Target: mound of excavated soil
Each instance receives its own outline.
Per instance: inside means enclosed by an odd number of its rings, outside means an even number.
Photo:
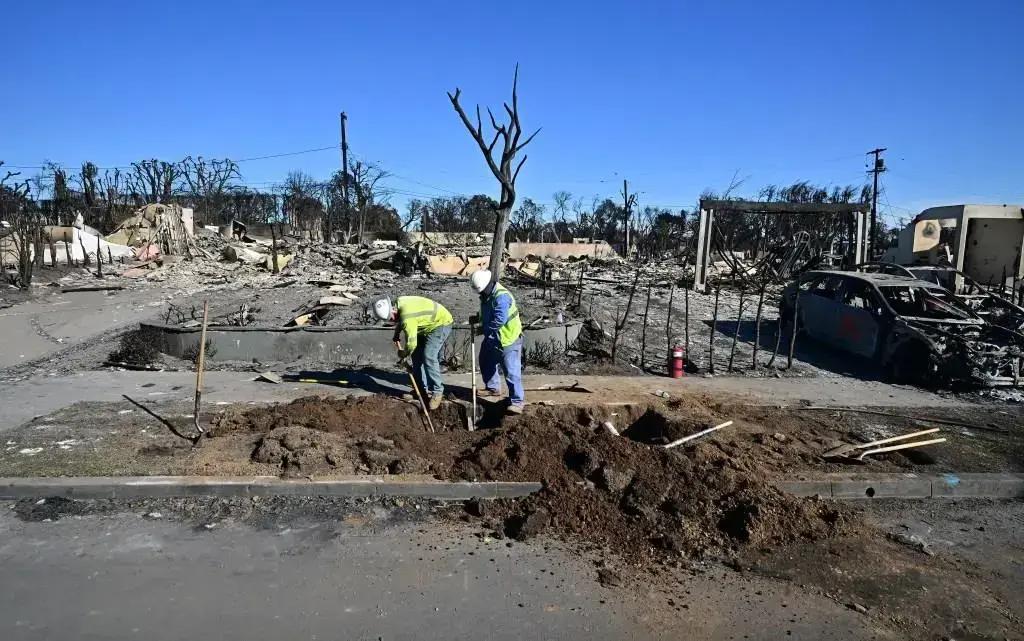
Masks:
[[[242,434],[262,434],[252,454],[252,462],[278,465],[284,476],[299,476],[322,474],[433,474],[443,478],[458,453],[472,435],[464,429],[465,419],[460,406],[448,402],[431,415],[437,433],[429,433],[423,422],[418,406],[394,398],[369,396],[338,399],[313,397],[300,398],[290,403],[245,409],[230,409],[214,419],[206,445],[216,447],[217,439]],[[461,426],[461,432],[450,431]]]
[[[665,450],[578,424],[522,421],[516,426],[492,432],[462,455],[453,468],[453,475],[467,479],[543,481],[544,490],[525,500],[501,503],[494,512],[492,523],[496,528],[500,517],[506,534],[522,539],[548,528],[559,534],[609,548],[628,557],[643,557],[659,551],[697,556],[710,550],[728,552],[745,545],[770,546],[801,539],[815,540],[849,529],[858,521],[842,506],[788,496],[773,487],[766,472],[753,460],[728,457],[714,443],[706,442],[685,450]]]
[[[743,546],[771,546],[801,539],[814,540],[852,528],[856,520],[842,506],[784,495],[771,484],[775,463],[721,444],[714,436],[689,447],[667,450],[656,444],[701,429],[717,419],[712,410],[669,416],[644,408],[531,407],[525,416],[507,418],[500,428],[466,432],[461,408],[449,402],[432,415],[439,432],[431,434],[423,426],[416,405],[385,397],[330,399],[311,397],[284,404],[225,413],[212,425],[210,445],[220,436],[261,433],[252,457],[255,462],[279,465],[283,474],[351,473],[394,474],[432,473],[437,477],[466,480],[542,481],[543,490],[527,499],[492,504],[471,503],[466,510],[512,537],[525,538],[547,530],[571,540],[609,548],[629,558],[642,558],[661,553],[695,555],[711,552],[728,553]],[[623,435],[615,437],[600,425],[611,418]]]

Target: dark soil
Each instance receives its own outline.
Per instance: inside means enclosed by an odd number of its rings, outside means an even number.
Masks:
[[[467,508],[497,532],[522,540],[546,531],[599,548],[606,546],[635,561],[659,555],[731,554],[745,545],[776,545],[798,540],[815,540],[852,529],[859,521],[840,505],[786,496],[771,485],[772,472],[752,456],[732,456],[710,438],[692,447],[669,450],[653,445],[699,429],[715,419],[708,410],[704,423],[696,412],[681,420],[641,407],[534,407],[525,416],[508,418],[500,428],[465,432],[462,407],[448,402],[433,417],[439,433],[426,432],[415,405],[382,396],[340,399],[305,398],[286,404],[225,413],[213,423],[209,445],[220,437],[241,432],[262,434],[252,456],[256,462],[278,465],[284,475],[320,473],[429,473],[441,478],[464,480],[542,481],[544,487],[538,494],[523,500],[498,502],[491,510],[474,503]],[[617,423],[624,436],[613,436],[601,425],[606,421]]]
[[[666,450],[612,435],[592,421],[569,421],[539,412],[513,425],[491,432],[462,454],[452,470],[456,478],[490,480],[543,481],[543,490],[525,500],[501,502],[490,521],[498,528],[497,518],[503,516],[506,535],[525,539],[546,529],[572,540],[584,540],[597,547],[608,547],[629,558],[638,560],[660,554],[701,556],[710,552],[728,555],[745,545],[772,546],[799,540],[815,540],[855,529],[860,520],[841,505],[787,496],[773,487],[770,472],[760,467],[754,458],[732,458],[710,441],[686,450]],[[644,426],[655,419],[645,413],[636,423],[644,439],[652,438]]]

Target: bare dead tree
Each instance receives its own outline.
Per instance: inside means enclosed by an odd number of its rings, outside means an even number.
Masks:
[[[675,282],[673,281],[670,287],[670,294],[668,302],[668,310],[665,329],[666,343],[666,354],[670,353],[672,349],[671,320],[672,320],[673,302],[675,286]]]
[[[501,186],[501,195],[498,207],[489,265],[493,284],[502,274],[505,235],[516,196],[515,186],[517,178],[527,158],[525,154],[513,168],[517,154],[528,145],[539,132],[540,128],[521,142],[522,131],[519,114],[517,93],[518,69],[517,63],[514,74],[511,105],[503,103],[509,122],[499,125],[491,110],[487,109],[494,135],[489,144],[485,138],[479,104],[476,108],[476,125],[472,122],[459,102],[462,89],[456,88],[454,93],[449,92],[448,97],[463,123],[480,148],[490,170]],[[499,140],[502,144],[499,157],[495,159],[495,151]]]
[[[736,325],[731,345],[727,371],[732,372],[735,352],[737,346],[738,338],[742,322],[743,307],[745,300],[745,289],[741,289],[737,315]]]
[[[797,334],[799,330],[799,312],[800,290],[800,284],[798,279],[796,286],[796,290],[794,300],[794,306],[791,330],[788,355],[787,364],[787,369],[791,369],[793,361]]]
[[[614,363],[617,353],[617,349],[622,331],[627,323],[629,318],[640,275],[639,267],[635,272],[635,276],[631,286],[626,308],[624,314],[620,317],[616,318],[615,328],[611,352],[611,358]]]
[[[646,371],[646,355],[647,333],[648,317],[650,305],[652,289],[652,284],[648,283],[646,301],[643,319],[641,347],[641,369]]]
[[[721,286],[720,283],[716,283],[715,294],[715,298],[709,346],[709,373],[714,374],[715,372],[714,361],[714,343],[717,326],[720,290]]]
[[[230,221],[222,219],[221,213],[226,203],[226,197],[232,188],[231,181],[242,178],[237,163],[227,158],[207,160],[200,156],[195,158],[188,156],[179,164],[181,177],[187,193],[195,201],[199,215],[198,219],[206,223],[226,223]]]
[[[35,258],[41,238],[43,221],[42,216],[29,197],[30,185],[28,180],[18,181],[19,172],[4,171],[3,176],[0,180],[0,220],[6,221],[10,227],[0,228],[0,249],[10,245],[17,271],[17,285],[25,290],[30,287],[35,265]],[[0,251],[1,258],[7,251]]]
[[[689,292],[692,287],[692,281],[690,284],[684,287],[684,364],[691,359],[689,350],[690,344],[689,321]]]
[[[174,192],[175,187],[181,175],[181,168],[179,164],[151,159],[132,163],[132,169],[128,179],[129,186],[133,195],[137,200],[136,204],[159,203],[169,202]]]
[[[387,202],[390,193],[381,187],[380,183],[391,175],[379,167],[356,161],[350,173],[350,183],[354,193],[356,209],[358,213],[358,243],[363,244],[366,225],[367,213],[372,206],[380,202]],[[348,225],[351,227],[351,220]]]
[[[759,293],[755,319],[755,329],[753,350],[752,363],[752,368],[756,371],[758,367],[758,357],[761,329],[761,324],[764,299],[766,288],[766,280],[761,280],[759,287]]]

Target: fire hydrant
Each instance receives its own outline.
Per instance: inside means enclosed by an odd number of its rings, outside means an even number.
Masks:
[[[684,369],[684,362],[685,358],[683,346],[676,345],[670,350],[669,365],[669,375],[673,378],[681,378],[685,376]]]

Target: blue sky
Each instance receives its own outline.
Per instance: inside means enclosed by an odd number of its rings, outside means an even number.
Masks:
[[[444,93],[460,85],[465,103],[499,106],[508,97],[514,63],[520,63],[520,102],[524,128],[543,126],[520,178],[519,196],[548,202],[556,189],[584,196],[616,196],[624,176],[640,194],[640,205],[691,206],[703,188],[724,188],[737,172],[750,196],[762,185],[803,179],[830,184],[862,184],[867,149],[888,146],[883,212],[894,217],[908,216],[929,205],[962,202],[1024,202],[1024,53],[1020,38],[1024,4],[1020,0],[808,2],[729,1],[683,2],[373,2],[71,2],[29,3],[22,0],[6,5],[0,53],[7,79],[0,100],[0,157],[10,165],[37,165],[46,159],[73,166],[88,158],[101,166],[124,165],[146,156],[177,160],[187,154],[248,158],[336,145],[340,109],[349,114],[349,141],[354,157],[379,163],[396,174],[394,203],[401,207],[409,197],[482,192],[497,196],[496,185]],[[337,149],[242,163],[245,182],[261,189],[295,168],[323,178],[340,165]]]

